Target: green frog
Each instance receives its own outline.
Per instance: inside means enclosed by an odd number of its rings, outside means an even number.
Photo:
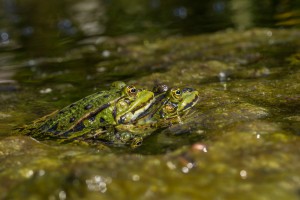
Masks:
[[[178,121],[181,122],[180,117],[188,114],[191,108],[195,106],[199,99],[199,93],[197,90],[190,88],[185,88],[182,90],[178,88],[174,89],[171,89],[169,93],[169,100],[165,102],[159,111],[155,113],[158,117],[158,118],[167,120],[172,118],[176,118],[180,120]]]
[[[186,88],[182,89],[178,88],[172,88],[157,94],[156,95],[156,100],[155,104],[151,104],[152,108],[147,110],[131,123],[136,124],[142,124],[156,122],[159,120],[163,121],[167,121],[173,118],[177,118],[180,122],[180,116],[186,115],[191,108],[195,106],[199,99],[199,93],[197,90],[190,88]]]
[[[29,125],[18,129],[22,134],[29,135],[37,139],[53,139],[57,140],[61,143],[79,142],[92,143],[96,143],[100,142],[115,145],[120,145],[129,144],[133,149],[142,143],[143,138],[149,135],[158,128],[165,127],[172,123],[177,123],[181,116],[194,106],[198,99],[198,92],[194,90],[180,89],[172,89],[168,90],[168,87],[164,85],[156,88],[152,91],[137,88],[131,85],[127,85],[123,82],[114,82],[109,90],[101,91],[86,97],[62,109],[35,121]]]
[[[22,128],[21,127],[23,133],[27,134],[39,139],[50,137],[72,138],[84,133],[84,129],[90,128],[96,129],[103,126],[110,125],[115,125],[117,122],[117,114],[120,113],[126,114],[126,112],[142,112],[144,107],[154,99],[154,93],[150,91],[138,89],[131,85],[127,86],[124,82],[114,82],[109,90],[97,92],[82,99],[62,109],[35,121],[31,124]]]
[[[123,140],[128,140],[132,139],[135,141],[130,144],[133,148],[141,144],[143,140],[143,138],[149,135],[159,128],[164,128],[176,123],[182,123],[181,118],[187,116],[190,110],[195,106],[199,99],[199,92],[191,88],[185,88],[181,90],[180,88],[172,88],[166,91],[164,87],[164,91],[157,93],[156,94],[155,102],[148,107],[145,111],[135,118],[131,119],[130,123],[123,123],[119,124],[115,127],[122,136]]]

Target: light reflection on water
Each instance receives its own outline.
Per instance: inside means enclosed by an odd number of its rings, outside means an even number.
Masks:
[[[64,57],[65,53],[71,51],[74,47],[82,45],[82,41],[91,41],[90,45],[94,45],[104,36],[121,36],[139,33],[151,38],[159,37],[167,35],[180,34],[188,35],[215,31],[230,28],[244,29],[259,26],[277,27],[288,26],[288,27],[300,25],[299,3],[295,2],[275,1],[264,1],[259,4],[255,1],[246,0],[242,1],[233,0],[229,1],[217,0],[196,2],[194,1],[170,1],[150,0],[147,2],[142,2],[134,0],[123,2],[122,0],[112,1],[100,1],[94,0],[74,1],[70,2],[66,1],[53,1],[45,2],[33,0],[29,0],[24,2],[18,2],[14,0],[5,0],[0,3],[0,54],[2,50],[8,50],[21,57],[33,59],[43,57]],[[107,57],[109,51],[104,50],[103,56]],[[31,12],[34,6],[40,12]]]
[[[91,178],[92,179],[87,179],[86,182],[88,189],[91,191],[99,192],[104,193],[107,191],[107,185],[111,183],[112,181],[111,177],[105,178],[101,176],[97,175]]]

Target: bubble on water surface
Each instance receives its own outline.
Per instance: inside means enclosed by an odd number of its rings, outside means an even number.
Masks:
[[[169,161],[166,163],[168,168],[172,170],[176,169],[176,165],[170,161]]]
[[[111,178],[104,178],[100,176],[97,175],[90,179],[87,179],[86,182],[88,189],[92,191],[98,191],[102,193],[105,193],[107,190],[107,184],[111,183]]]
[[[4,44],[10,43],[9,42],[9,34],[7,32],[3,32],[1,33],[0,31],[0,42]]]
[[[224,72],[220,72],[218,76],[219,77],[219,81],[222,82],[226,81],[227,77],[226,73]]]
[[[110,52],[109,50],[105,50],[102,52],[102,56],[105,57],[109,57],[111,53]]]
[[[6,41],[10,38],[9,37],[8,33],[4,32],[2,33],[1,34],[1,39],[2,41]]]
[[[246,179],[247,177],[247,171],[245,170],[241,170],[240,173],[240,175],[242,179]]]
[[[183,167],[182,170],[183,173],[188,173],[189,172],[189,168],[187,167]]]
[[[59,192],[59,199],[61,200],[65,200],[67,195],[66,196],[66,192],[62,190],[62,191]]]
[[[271,37],[273,35],[272,31],[267,31],[266,35],[267,33],[267,36]]]
[[[132,177],[132,180],[135,181],[139,181],[140,180],[140,176],[136,174],[135,173]]]
[[[52,89],[51,88],[48,88],[40,90],[40,93],[43,94],[47,94],[52,92]]]
[[[30,177],[34,174],[33,170],[28,170],[26,174],[24,175],[28,178]]]

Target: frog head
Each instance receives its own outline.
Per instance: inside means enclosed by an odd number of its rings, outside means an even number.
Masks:
[[[146,110],[153,104],[155,100],[154,97],[154,93],[151,91],[143,89],[135,89],[125,88],[129,98],[128,107],[120,112],[121,111],[118,112],[116,116],[116,120],[117,124],[125,124],[133,121],[142,113]]]
[[[138,94],[138,90],[139,91],[134,85],[130,85],[123,87],[122,92],[122,96],[123,96],[132,100],[136,98],[137,98]]]
[[[118,113],[123,113],[130,108],[131,103],[135,101],[138,97],[139,99],[139,91],[135,86],[131,85],[115,85],[121,89],[121,95],[119,99],[116,102],[113,110],[114,112],[115,118],[117,114]],[[115,82],[114,82],[114,83],[118,84]]]
[[[175,88],[177,89],[171,89],[168,94],[168,96],[169,100],[163,104],[161,108],[158,113],[160,119],[166,119],[183,116],[185,114],[193,107],[195,106],[199,99],[199,93],[197,90],[190,88],[185,88],[181,90],[180,88]]]
[[[166,95],[166,99],[169,100],[166,102],[178,103],[182,101],[183,100],[183,96],[182,92],[183,93],[181,89],[179,88],[172,88],[168,90]]]
[[[150,106],[150,108],[141,113],[137,118],[135,118],[134,124],[140,124],[138,125],[147,124],[166,123],[167,125],[169,119],[179,118],[184,115],[187,114],[190,109],[195,106],[199,98],[199,91],[189,88],[179,89],[181,88],[172,88],[164,92],[158,93],[154,98],[154,102]]]

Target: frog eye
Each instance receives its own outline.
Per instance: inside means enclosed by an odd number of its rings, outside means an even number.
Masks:
[[[131,88],[130,91],[130,93],[136,93],[136,88]]]
[[[133,96],[136,95],[137,91],[137,90],[134,86],[130,85],[131,86],[127,86],[126,91],[126,92],[129,96]]]
[[[172,96],[176,99],[180,99],[181,97],[182,92],[181,91],[178,87],[177,89],[173,89],[172,92]]]

